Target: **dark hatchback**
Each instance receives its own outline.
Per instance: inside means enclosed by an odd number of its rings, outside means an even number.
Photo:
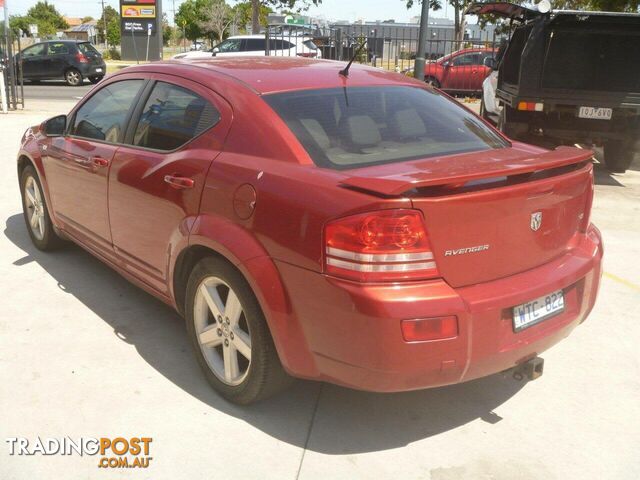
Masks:
[[[82,85],[85,78],[92,83],[98,83],[104,76],[106,72],[106,65],[101,55],[90,42],[67,40],[55,40],[37,43],[26,48],[16,55],[16,63],[22,71],[23,78],[30,81],[35,81],[51,79],[64,79],[68,85],[75,86]]]

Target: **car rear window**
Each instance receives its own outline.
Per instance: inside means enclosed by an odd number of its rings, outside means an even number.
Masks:
[[[84,43],[78,43],[77,45],[79,50],[84,54],[89,54],[87,53],[94,54],[99,54],[99,53],[91,43],[87,42],[82,42]]]
[[[402,86],[377,86],[297,91],[267,95],[263,98],[283,119],[318,166],[337,169],[349,168],[504,147],[507,143],[477,117],[439,93],[425,88]]]

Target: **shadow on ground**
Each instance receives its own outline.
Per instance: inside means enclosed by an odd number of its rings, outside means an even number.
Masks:
[[[52,253],[41,252],[31,244],[21,213],[7,219],[4,233],[9,240],[24,252],[25,256],[13,262],[18,267],[34,261],[56,280],[60,289],[75,297],[111,327],[119,339],[132,345],[146,362],[178,387],[211,407],[248,423],[281,441],[327,454],[340,454],[370,452],[396,448],[458,427],[479,418],[493,425],[502,419],[492,411],[518,392],[526,384],[514,380],[505,373],[450,387],[395,394],[375,394],[355,391],[327,384],[300,381],[283,394],[254,406],[242,408],[223,401],[206,383],[190,350],[182,319],[170,308],[131,284],[108,267],[78,247],[71,245]],[[290,414],[299,410],[308,411],[307,424],[300,426],[300,416]],[[314,415],[313,435],[309,441],[306,434]]]

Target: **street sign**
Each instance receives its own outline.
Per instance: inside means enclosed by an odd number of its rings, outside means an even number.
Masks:
[[[36,24],[29,24],[29,31],[32,36],[37,36],[38,34],[38,25]]]

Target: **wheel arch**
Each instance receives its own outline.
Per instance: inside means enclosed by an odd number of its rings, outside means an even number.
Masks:
[[[186,289],[189,276],[197,262],[207,256],[214,256],[225,260],[235,268],[247,282],[256,297],[264,315],[281,362],[287,372],[299,376],[313,376],[316,371],[315,363],[306,341],[302,328],[293,311],[291,302],[275,262],[268,254],[262,245],[244,228],[227,220],[208,216],[199,216],[189,237],[189,244],[178,253],[174,265],[172,277],[173,296],[177,309],[183,316],[186,299]]]

